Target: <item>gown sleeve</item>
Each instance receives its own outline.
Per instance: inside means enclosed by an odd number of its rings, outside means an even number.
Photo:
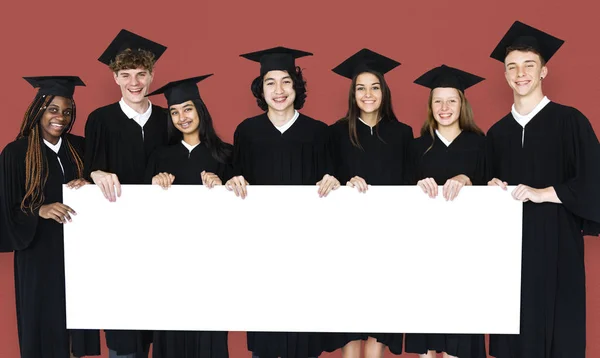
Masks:
[[[39,218],[39,209],[33,210],[33,213],[26,208],[25,212],[21,210],[21,202],[25,194],[25,156],[27,148],[26,142],[22,145],[17,145],[13,142],[6,147],[1,156],[0,171],[2,187],[1,188],[1,209],[2,233],[0,247],[3,252],[7,252],[26,249],[33,241],[36,231]]]
[[[600,145],[592,127],[587,118],[575,109],[574,115],[569,120],[565,120],[563,131],[565,135],[565,149],[567,158],[566,162],[570,165],[574,175],[565,182],[554,186],[557,196],[568,210],[584,220],[583,229],[591,234],[600,227]]]
[[[99,117],[96,113],[92,112],[89,116],[85,126],[85,137],[86,139],[85,144],[84,167],[84,178],[91,182],[92,182],[90,175],[92,171],[99,170],[106,171],[108,166],[106,145],[105,130]]]

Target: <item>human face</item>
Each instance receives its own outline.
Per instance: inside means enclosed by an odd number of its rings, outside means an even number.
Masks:
[[[366,72],[358,75],[354,90],[355,98],[357,105],[360,110],[363,117],[367,114],[377,113],[380,109],[382,96],[381,84],[376,75]]]
[[[116,73],[114,75],[115,82],[119,85],[123,99],[129,105],[142,103],[147,100],[146,95],[148,92],[153,79],[153,73],[143,68],[139,68],[135,69],[128,69],[120,70]]]
[[[41,132],[44,139],[53,144],[56,144],[66,128],[68,127],[72,120],[72,113],[73,111],[72,100],[61,96],[55,96],[49,105],[47,105],[43,113],[40,123]]]
[[[509,53],[505,60],[505,76],[509,86],[513,89],[513,93],[518,96],[525,97],[539,91],[541,95],[541,79],[547,76],[547,68],[541,65],[541,60],[539,55],[533,52],[527,51],[520,51],[516,50]]]
[[[278,111],[284,111],[290,108],[293,107],[296,95],[293,84],[293,80],[287,71],[274,70],[266,73],[263,77],[263,96],[269,108]]]
[[[175,128],[181,132],[185,135],[190,135],[198,132],[199,130],[200,119],[194,103],[190,100],[180,104],[172,105],[169,108],[171,119]]]
[[[439,87],[434,89],[433,88],[431,106],[433,116],[439,127],[447,127],[460,126],[458,121],[460,117],[461,107],[461,99],[458,90],[454,88],[445,88]]]

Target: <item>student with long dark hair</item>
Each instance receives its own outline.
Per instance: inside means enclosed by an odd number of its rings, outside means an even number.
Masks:
[[[100,354],[98,331],[68,331],[66,327],[65,278],[64,261],[63,225],[73,220],[77,212],[62,201],[62,187],[64,183],[71,188],[78,188],[87,183],[83,178],[83,138],[69,133],[75,121],[76,109],[73,97],[75,86],[85,86],[78,77],[67,76],[25,77],[32,86],[40,89],[26,111],[17,139],[4,148],[0,165],[3,233],[4,247],[14,251],[15,285],[18,334],[21,358],[70,357],[71,350],[76,357]]]
[[[198,91],[197,83],[211,75],[205,75],[168,83],[148,96],[164,94],[167,100],[170,120],[169,125],[170,146],[160,147],[151,155],[146,172],[146,182],[161,186],[166,189],[173,184],[207,185],[209,187],[220,185],[230,170],[232,147],[220,139],[214,129],[211,116]],[[155,331],[153,342],[153,358],[183,357],[190,358],[228,358],[227,332],[189,331]],[[198,283],[190,282],[192,286]]]
[[[334,72],[351,80],[347,112],[346,116],[331,126],[331,151],[335,169],[334,174],[342,183],[355,188],[360,192],[366,192],[369,185],[399,185],[406,184],[410,177],[409,147],[413,137],[411,127],[399,121],[393,112],[391,91],[384,77],[386,73],[400,65],[398,62],[368,49],[362,49],[335,68]],[[361,356],[362,344],[364,340],[364,353],[366,358],[382,357],[385,347],[384,342],[389,338],[387,334],[363,333],[331,333],[323,335],[323,350],[332,351],[342,347],[342,357],[347,358],[357,358]],[[366,288],[357,282],[356,288],[348,288],[348,294],[352,294],[351,289],[361,290]]]

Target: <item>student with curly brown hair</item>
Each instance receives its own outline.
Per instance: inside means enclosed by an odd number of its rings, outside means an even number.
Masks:
[[[115,201],[121,193],[121,184],[143,184],[146,165],[149,157],[155,148],[167,144],[167,125],[168,117],[165,109],[152,104],[146,96],[153,79],[155,62],[165,51],[166,47],[137,35],[126,30],[122,30],[98,60],[111,68],[115,82],[120,88],[122,97],[120,101],[97,109],[89,115],[85,128],[86,143],[85,170],[85,177],[91,179],[101,190],[104,196],[110,201]],[[111,357],[147,357],[152,338],[152,331],[106,331],[106,338]],[[115,295],[126,295],[126,292],[114,292]]]

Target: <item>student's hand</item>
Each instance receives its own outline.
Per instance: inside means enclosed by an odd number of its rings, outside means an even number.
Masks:
[[[40,207],[38,215],[44,219],[51,219],[56,221],[62,224],[72,221],[70,214],[77,215],[73,209],[66,205],[58,202],[55,203],[43,205]]]
[[[213,188],[216,185],[222,185],[222,181],[221,180],[216,174],[204,171],[202,171],[201,174],[202,183],[209,188]]]
[[[446,201],[451,201],[456,198],[460,191],[463,186],[468,185],[472,185],[471,181],[465,174],[460,174],[456,176],[447,180],[443,187],[443,195]]]
[[[164,172],[156,175],[152,178],[152,185],[157,185],[161,186],[165,190],[169,188],[175,180],[175,176],[169,173]]]
[[[91,184],[88,181],[82,178],[78,178],[80,179],[75,179],[66,184],[66,186],[70,189],[78,189],[83,186],[87,184]]]
[[[494,178],[488,182],[488,186],[498,186],[502,188],[503,190],[507,190],[507,187],[508,183],[497,178]]]
[[[243,176],[235,176],[228,180],[225,185],[226,189],[230,191],[233,191],[238,198],[240,195],[243,200],[247,195],[247,189],[246,187],[249,183],[245,180]]]
[[[368,189],[368,185],[364,179],[358,176],[355,176],[349,180],[345,185],[353,188],[357,188],[360,194],[361,193],[365,193]]]
[[[319,197],[326,197],[329,193],[330,191],[338,189],[340,187],[340,183],[335,177],[328,174],[324,174],[323,179],[315,184],[319,187],[318,194],[319,192]]]
[[[519,184],[513,191],[511,194],[515,200],[519,201],[524,202],[530,201],[536,203],[540,203],[544,202],[543,193],[543,189],[535,189],[523,184]]]
[[[103,171],[98,170],[91,173],[91,178],[96,185],[100,188],[105,198],[112,202],[116,202],[116,197],[120,197],[121,193],[121,185],[116,174],[112,173],[108,173]]]
[[[425,193],[431,198],[433,198],[437,197],[438,193],[438,186],[437,184],[433,178],[427,178],[420,180],[417,184],[423,191]]]

